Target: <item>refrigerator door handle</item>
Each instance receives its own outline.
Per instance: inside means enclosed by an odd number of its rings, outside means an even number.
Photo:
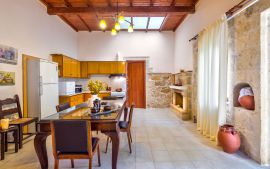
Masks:
[[[40,76],[40,85],[39,83],[40,87],[40,96],[44,95],[43,94],[43,87],[42,76]]]

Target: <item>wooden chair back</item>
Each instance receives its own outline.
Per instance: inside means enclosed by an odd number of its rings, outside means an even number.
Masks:
[[[63,104],[57,105],[56,108],[57,112],[59,112],[67,109],[71,107],[70,104],[71,103],[65,103]]]
[[[15,95],[14,98],[9,98],[2,100],[0,100],[0,119],[4,118],[4,117],[9,115],[18,114],[19,118],[22,118],[23,117],[20,104],[19,97],[18,95]],[[8,108],[3,108],[4,106]],[[15,105],[16,105],[16,107],[12,106]],[[9,107],[10,105],[10,109]]]
[[[57,159],[59,154],[63,155],[68,154],[73,154],[73,155],[77,154],[79,155],[84,154],[88,155],[90,159],[92,156],[92,142],[91,129],[91,125],[89,121],[79,120],[56,120],[51,122],[52,143],[53,153],[54,157]]]
[[[128,127],[131,128],[132,121],[133,113],[133,112],[135,105],[133,102],[130,108],[128,122]]]

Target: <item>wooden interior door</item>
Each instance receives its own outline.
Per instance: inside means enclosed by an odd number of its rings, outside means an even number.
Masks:
[[[145,82],[146,74],[146,68],[145,61],[127,61],[127,89],[128,95],[127,100],[128,98],[128,104],[130,105],[135,102],[135,106],[138,108],[146,108],[146,86]]]

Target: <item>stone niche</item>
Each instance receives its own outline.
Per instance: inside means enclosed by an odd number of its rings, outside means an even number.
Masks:
[[[233,90],[233,96],[234,94],[233,99],[233,103],[234,107],[241,107],[241,106],[238,100],[240,93],[241,89],[246,87],[250,87],[252,90],[252,87],[247,83],[240,83],[236,85]],[[253,93],[254,95],[254,92]]]
[[[172,74],[168,73],[149,73],[147,77],[146,89],[146,93],[147,97],[146,96],[147,103],[147,107],[152,108],[166,108],[170,106],[171,99],[172,93],[169,87],[172,83]]]
[[[228,102],[227,123],[234,125],[241,135],[241,146],[240,150],[258,162],[264,164],[264,155],[261,153],[264,148],[262,145],[262,131],[263,127],[262,122],[264,118],[261,115],[261,102],[262,104],[261,95],[262,90],[261,85],[261,73],[262,69],[261,60],[261,13],[270,7],[270,0],[261,0],[259,1],[236,16],[228,22],[229,36],[229,70],[228,79],[229,83],[228,85],[229,93]],[[252,87],[255,103],[255,110],[248,110],[238,106],[237,101],[238,97],[236,93],[239,93],[240,88],[239,83],[240,84]]]

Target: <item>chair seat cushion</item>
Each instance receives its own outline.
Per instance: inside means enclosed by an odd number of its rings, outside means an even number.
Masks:
[[[120,129],[127,129],[128,127],[128,122],[124,121],[120,121],[119,124]]]

